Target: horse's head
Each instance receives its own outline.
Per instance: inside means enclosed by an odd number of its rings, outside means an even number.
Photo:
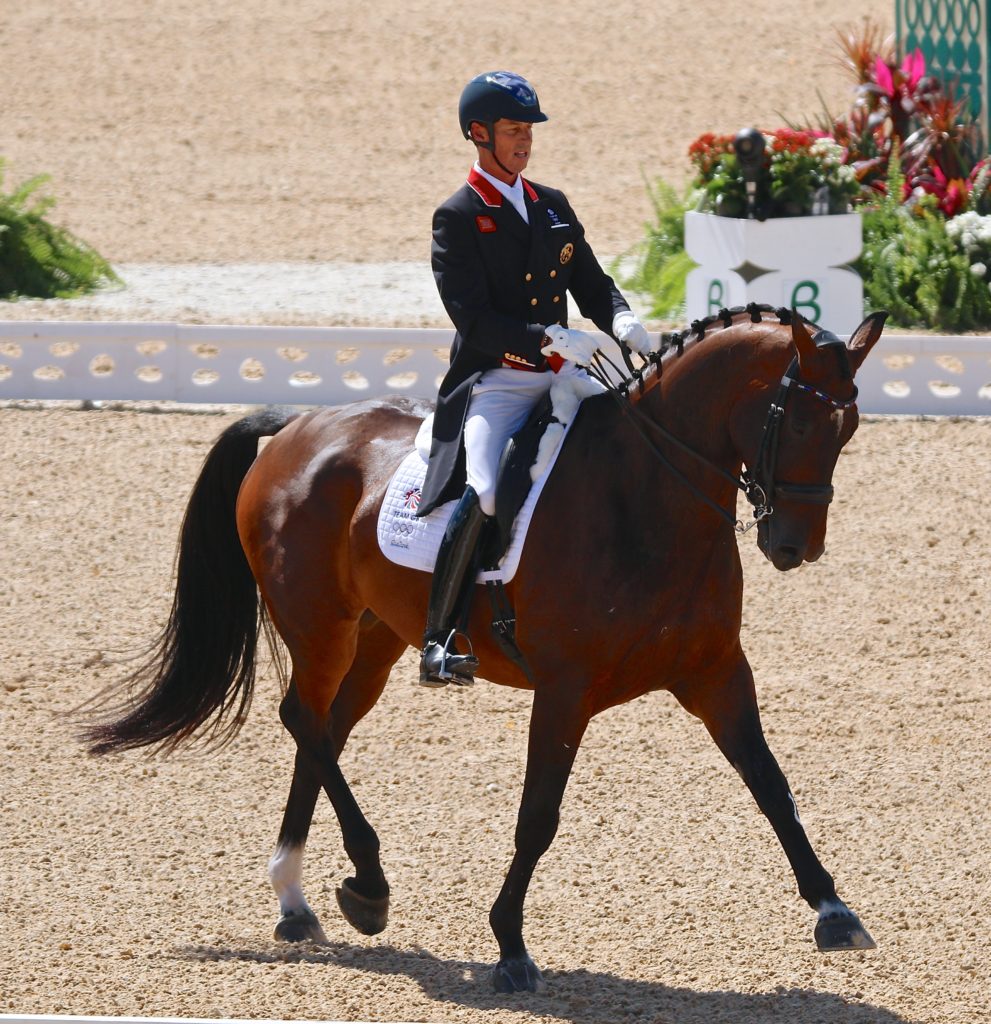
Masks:
[[[801,318],[793,314],[790,324],[777,328],[783,340],[769,349],[767,362],[773,374],[735,408],[730,430],[738,451],[742,452],[752,486],[750,495],[765,512],[758,525],[758,547],[777,569],[784,571],[818,559],[824,551],[828,506],[833,494],[831,479],[840,451],[858,429],[855,374],[880,336],[887,313],[874,313],[862,322],[846,343],[824,330],[812,335]],[[784,359],[789,363],[783,377],[779,376]]]

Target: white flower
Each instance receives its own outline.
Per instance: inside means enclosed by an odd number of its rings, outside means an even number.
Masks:
[[[991,216],[982,216],[973,211],[966,211],[949,220],[946,224],[946,232],[949,237],[959,242],[962,248],[968,251],[972,251],[982,245],[991,244]]]
[[[982,278],[986,275],[987,269],[986,265],[980,262],[976,262],[970,266],[970,272],[976,277]]]
[[[842,157],[842,147],[832,139],[827,137],[823,137],[816,140],[810,147],[810,153],[816,156],[825,164],[839,164]]]

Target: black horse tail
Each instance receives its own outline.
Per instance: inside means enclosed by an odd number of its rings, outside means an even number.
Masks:
[[[253,692],[259,625],[265,620],[265,611],[237,533],[234,508],[240,487],[257,454],[258,439],[278,433],[300,412],[272,407],[243,418],[226,429],[208,454],[192,492],[183,521],[177,555],[176,586],[169,621],[144,662],[125,681],[128,693],[122,702],[104,708],[108,718],[89,725],[82,735],[93,755],[147,746],[170,751],[212,718],[206,738],[210,746],[222,746],[235,736],[246,716]]]

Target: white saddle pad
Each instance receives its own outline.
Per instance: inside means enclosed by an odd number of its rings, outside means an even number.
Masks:
[[[402,462],[389,484],[378,519],[378,541],[384,555],[395,563],[429,573],[433,572],[442,538],[457,502],[451,501],[439,506],[428,516],[416,519],[416,512],[427,465],[419,451],[413,450]],[[513,578],[520,560],[528,526],[541,491],[557,457],[556,451],[550,464],[533,485],[514,523],[510,544],[496,571],[479,572],[478,581],[499,580],[507,582]]]
[[[426,469],[426,459],[422,449],[423,442],[430,446],[429,417],[422,427],[417,438],[418,447],[403,460],[388,486],[378,519],[377,532],[380,548],[388,559],[398,564],[429,573],[433,572],[442,538],[457,501],[451,501],[439,506],[428,516],[417,519],[416,514]],[[496,580],[511,581],[518,567],[529,524],[543,488],[553,468],[573,418],[573,413],[566,425],[551,424],[541,441],[540,450],[531,474],[535,478],[528,495],[514,522],[509,546],[497,570],[479,573],[478,581]]]
[[[388,559],[400,565],[430,573],[434,570],[441,541],[457,502],[452,501],[438,507],[428,517],[416,517],[430,447],[432,416],[424,420],[417,435],[415,449],[403,460],[388,486],[378,519],[377,534],[381,550]],[[535,462],[531,469],[532,487],[514,522],[509,545],[497,570],[479,573],[478,581],[497,580],[510,581],[517,570],[531,519],[544,485],[552,470],[581,401],[604,390],[600,383],[583,374],[557,378],[550,388],[552,406],[557,422],[549,425],[540,441]]]

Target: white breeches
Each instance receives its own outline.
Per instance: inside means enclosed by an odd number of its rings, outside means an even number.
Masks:
[[[481,508],[486,515],[494,515],[496,480],[500,458],[509,438],[522,427],[537,402],[550,388],[554,381],[571,376],[587,377],[585,371],[567,361],[557,374],[550,372],[534,373],[507,368],[498,368],[486,371],[474,386],[467,412],[464,435],[466,458],[467,483],[478,493]]]

